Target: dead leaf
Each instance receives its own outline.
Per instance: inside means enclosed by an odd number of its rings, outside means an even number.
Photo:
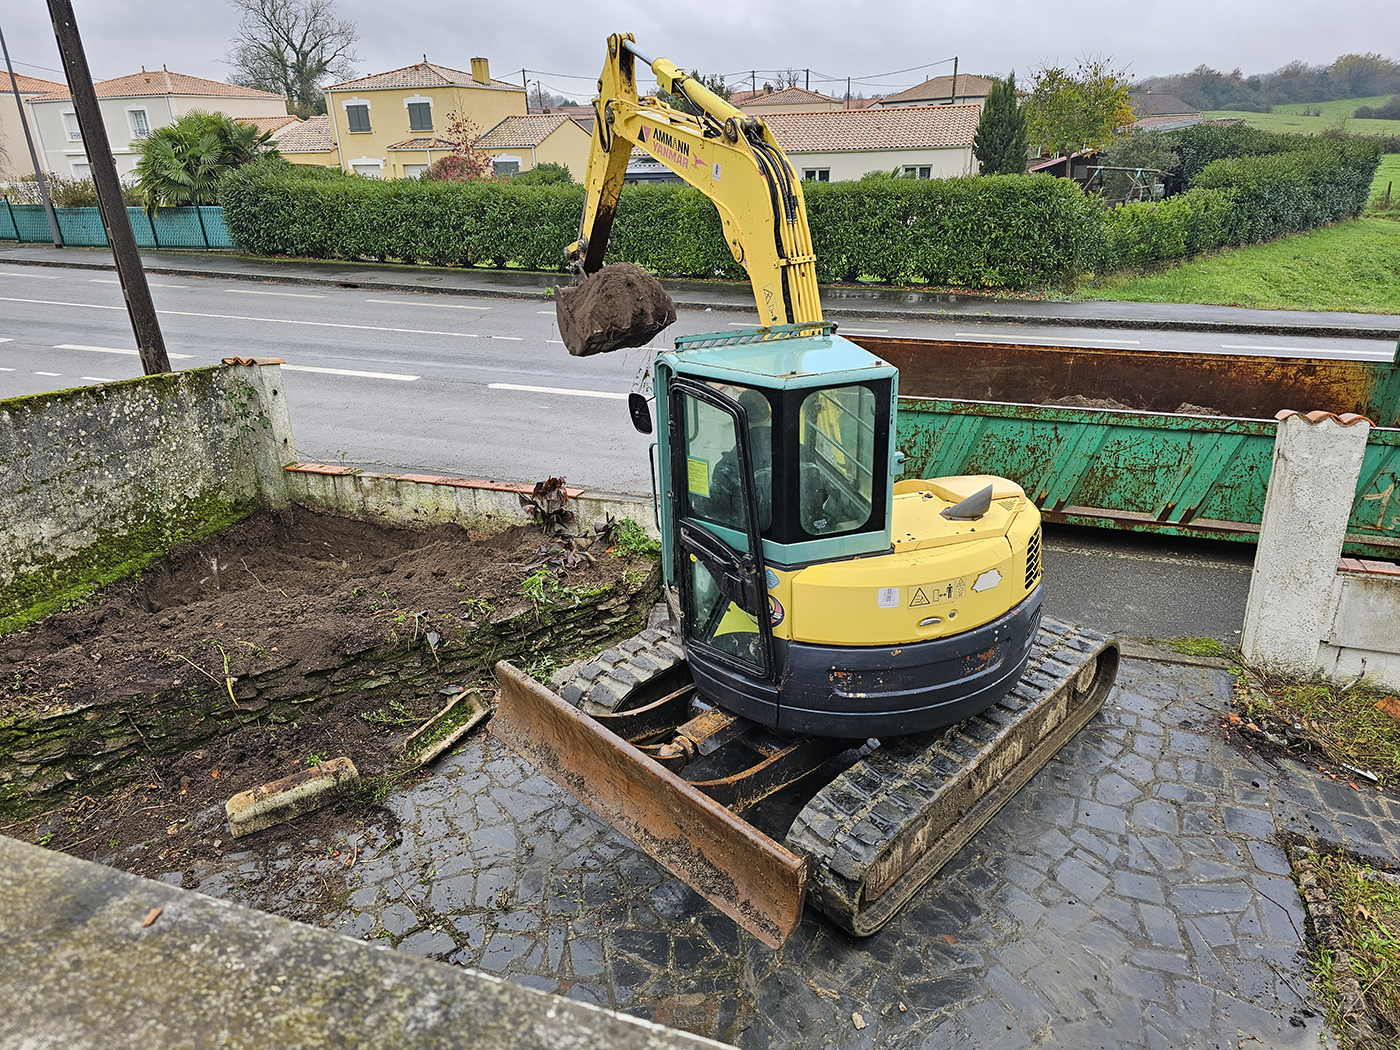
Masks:
[[[1241,716],[1235,712],[1231,712],[1228,717],[1229,722],[1234,725],[1238,725],[1241,724],[1242,720]]]
[[[148,928],[160,917],[163,912],[163,908],[159,907],[155,907],[150,910],[141,924],[142,928]]]
[[[857,1012],[853,1012],[851,1016],[854,1027],[858,1030],[862,1030],[867,1027],[867,1023],[861,1014]]]
[[[940,935],[943,940],[949,945],[953,945],[956,943],[956,939],[951,935],[945,933]]]
[[[217,768],[211,771],[211,777],[216,779],[220,776],[220,772]]]
[[[1383,713],[1400,722],[1400,700],[1392,696],[1387,696],[1376,702],[1375,707]]]

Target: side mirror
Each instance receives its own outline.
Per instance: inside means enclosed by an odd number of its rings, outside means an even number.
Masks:
[[[651,434],[654,430],[647,398],[642,393],[634,392],[628,396],[628,408],[634,428],[641,434]]]

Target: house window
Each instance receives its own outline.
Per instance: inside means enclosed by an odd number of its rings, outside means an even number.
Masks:
[[[356,105],[347,105],[346,109],[348,124],[348,130],[353,133],[362,132],[366,133],[371,131],[368,105],[360,104]]]
[[[132,130],[134,138],[149,138],[150,131],[146,109],[133,109],[128,111]]]
[[[804,180],[808,180],[826,182],[830,182],[830,170],[825,168],[819,169],[805,169],[803,176]]]
[[[517,174],[520,170],[520,158],[516,157],[503,157],[493,159],[492,163],[494,172],[497,176]]]
[[[76,114],[71,112],[63,114],[63,118],[67,136],[70,141],[82,141],[82,135]]]
[[[79,178],[87,178],[91,176],[91,171],[90,164],[87,160],[79,161],[74,160],[70,162],[71,171],[73,176]]]
[[[406,178],[420,178],[427,170],[429,165],[423,164],[405,164],[404,169]]]
[[[925,179],[931,178],[931,166],[904,166],[904,173],[906,177]]]
[[[365,177],[378,178],[382,177],[382,164],[375,162],[367,163],[353,163],[351,166],[354,173]]]
[[[432,108],[430,102],[411,102],[406,105],[409,118],[409,127],[411,131],[427,131],[432,130]]]

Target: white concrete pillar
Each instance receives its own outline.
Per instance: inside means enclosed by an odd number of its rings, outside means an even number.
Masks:
[[[238,429],[236,437],[247,442],[261,496],[275,509],[289,504],[290,494],[283,467],[298,461],[281,366],[281,358],[225,358],[223,363],[239,381],[246,383],[256,402],[241,410],[246,417],[229,421]]]
[[[1332,583],[1336,572],[1371,424],[1366,418],[1352,414],[1338,416],[1319,411],[1306,414],[1289,411],[1279,413],[1275,448],[1242,635],[1243,658],[1253,665],[1293,675],[1310,676],[1316,665]]]

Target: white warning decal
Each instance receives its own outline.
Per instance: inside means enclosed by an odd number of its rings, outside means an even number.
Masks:
[[[878,588],[877,596],[878,606],[881,608],[897,608],[901,605],[900,592],[900,588],[896,587]]]

